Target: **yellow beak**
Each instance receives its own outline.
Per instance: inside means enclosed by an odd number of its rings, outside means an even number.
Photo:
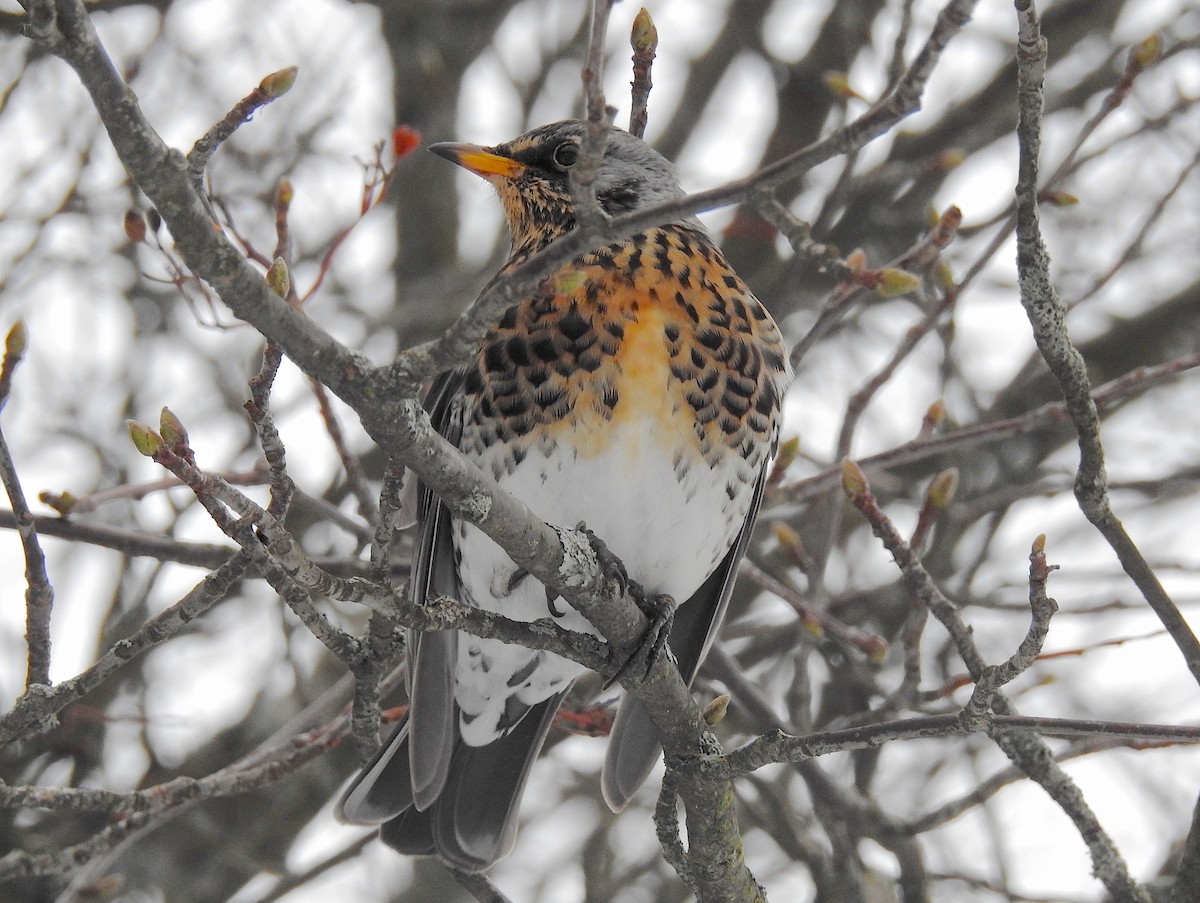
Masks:
[[[451,161],[484,178],[499,176],[505,178],[514,178],[526,169],[525,165],[511,158],[497,154],[484,147],[466,143],[439,143],[429,146],[429,150]]]

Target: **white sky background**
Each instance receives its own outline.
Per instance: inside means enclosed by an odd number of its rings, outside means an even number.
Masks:
[[[111,256],[129,200],[111,148],[99,141],[85,179],[94,199],[111,190],[110,216],[101,224],[65,213],[52,221],[44,247],[74,262],[52,276],[35,267],[13,276],[0,300],[0,331],[24,316],[34,342],[2,416],[29,498],[42,489],[86,491],[111,480],[128,461],[124,417],[154,421],[162,403],[181,414],[202,457],[225,462],[244,431],[165,342],[156,359],[129,361],[126,342],[136,321],[123,292],[133,278],[128,259]],[[362,160],[390,130],[390,72],[371,7],[313,0],[278,5],[196,0],[176,5],[165,27],[197,62],[153,53],[143,62],[160,76],[140,81],[142,106],[169,143],[185,148],[229,105],[268,72],[299,62],[302,74],[291,94],[255,119],[333,117],[318,137],[319,154],[286,171],[294,148],[281,148],[280,171],[248,181],[229,165],[217,166],[219,188],[251,227],[266,223],[260,197],[285,170],[297,188],[292,220],[299,244],[315,248],[356,217]],[[170,643],[170,661],[151,659],[147,667],[206,674],[204,685],[174,683],[150,713],[152,738],[168,761],[239,717],[251,698],[244,688],[286,683],[255,643],[278,632],[259,589],[206,615],[197,636]],[[1070,497],[1025,500],[1008,519],[979,584],[1009,599],[1022,599],[1029,542],[1048,533],[1050,561],[1067,565],[1050,580],[1063,611],[1053,625],[1048,650],[1152,633],[1159,625],[1150,614],[1078,619],[1069,609],[1109,598],[1136,599],[1110,553],[1088,533]],[[1159,637],[1054,662],[1019,686],[1018,702],[1025,714],[1072,716],[1073,692],[1113,719],[1195,723],[1200,700],[1171,642]],[[1200,754],[1184,749],[1086,759],[1068,766],[1140,879],[1157,867],[1163,838],[1182,834],[1200,783]],[[508,80],[537,71],[539,47],[575,30],[574,5],[532,0],[517,8],[465,81],[458,138],[485,143],[505,140],[526,128]],[[685,187],[696,191],[745,174],[754,166],[771,127],[772,72],[748,57],[734,67],[700,116],[703,131],[678,160]],[[1073,899],[1099,899],[1082,843],[1039,789],[1019,783],[995,797],[993,817],[1020,819],[1020,831],[1005,831],[1018,890]],[[998,390],[1034,350],[1016,294],[1011,250],[1005,250],[958,309],[955,349],[977,387]],[[847,394],[889,354],[887,339],[905,331],[917,317],[892,307],[868,319],[879,341],[852,360],[818,347],[807,360],[790,398],[788,432],[801,432],[807,454],[824,461],[832,453]],[[1120,413],[1105,427],[1112,480],[1150,479],[1200,455],[1194,376],[1159,393],[1158,404]],[[1141,213],[1105,232],[1092,227],[1132,190],[1153,198],[1174,176],[1185,149],[1163,145],[1158,160],[1138,160],[1134,187],[1130,157],[1112,153],[1107,176],[1078,187],[1083,205],[1044,214],[1050,248],[1080,248],[1071,230],[1083,228],[1102,273],[1140,222]],[[8,161],[40,159],[54,147],[91,141],[95,121],[73,74],[63,66],[42,66],[23,91],[24,108],[0,117],[0,154]],[[53,677],[66,679],[94,659],[90,639],[110,600],[94,598],[92,588],[112,585],[117,557],[99,550],[71,549],[45,539],[56,596]],[[1130,268],[1070,324],[1080,338],[1097,333],[1110,317],[1133,314],[1146,286],[1179,286],[1195,278],[1196,179],[1153,235],[1167,250],[1152,268]],[[1194,603],[1200,590],[1195,497],[1184,497],[1143,512],[1134,498],[1117,491],[1113,503],[1180,603]],[[910,130],[936,118],[946,101],[970,93],[1012,41],[1012,4],[988,0],[947,52]],[[724,15],[697,16],[691,0],[648,2],[661,33],[648,139],[679,97],[688,60],[709,45]],[[854,455],[868,455],[912,436],[926,407],[937,396],[936,367],[919,354],[869,409]],[[283,430],[295,479],[315,490],[338,468],[294,369],[285,367],[276,397]],[[339,286],[365,309],[381,312],[392,299],[368,287],[385,276],[393,246],[390,213],[378,209],[362,223],[334,266]],[[937,205],[959,204],[969,224],[992,216],[1011,198],[1016,149],[1002,146],[975,153],[947,184]],[[16,534],[0,531],[0,698],[15,699],[24,675],[22,560]],[[515,855],[492,872],[499,886],[520,900],[540,862],[571,863],[579,840],[559,818],[535,823],[521,835]],[[359,863],[338,869],[288,900],[371,899],[380,876],[407,872],[406,861],[376,844]],[[525,806],[527,818],[552,805],[549,791],[597,764],[603,744],[571,739],[536,769]],[[0,210],[15,213],[54,207],[72,174],[51,165],[22,182],[13,166],[0,166]],[[463,256],[493,247],[502,216],[489,187],[463,173]],[[776,3],[767,45],[784,60],[801,57],[822,4]],[[118,62],[138,56],[155,38],[157,16],[127,11],[97,21]],[[636,3],[614,8],[606,91],[624,123],[628,107],[626,38]],[[88,448],[38,442],[49,416],[57,427],[74,415],[88,431],[108,430],[109,471],[99,473]],[[1140,81],[1131,104],[1149,110],[1171,103],[1173,92],[1200,93],[1200,73],[1176,67]],[[246,376],[257,340],[248,330],[196,329],[195,342],[222,350],[234,382]],[[1140,20],[1119,23],[1118,41],[1138,41],[1152,22],[1197,26],[1193,4],[1158,0],[1135,5]],[[972,609],[976,637],[993,658],[1008,655],[1024,624]],[[298,868],[344,844],[352,829],[337,827],[327,813],[309,829],[293,863]],[[830,579],[865,586],[885,579],[893,565],[880,547],[864,539],[854,574],[831,571]],[[538,121],[576,115],[579,88],[568,70],[534,106]],[[169,514],[162,496],[93,515],[150,529]],[[381,362],[393,352],[388,339],[368,336],[358,320],[329,318],[322,323]],[[651,824],[638,812],[627,816],[630,856],[658,855]],[[869,97],[879,90],[886,60],[863,58],[850,70],[851,83]],[[0,268],[32,237],[13,216],[0,220]],[[1080,123],[1054,120],[1047,131],[1046,164],[1057,163]],[[941,830],[936,849],[983,836],[976,813]],[[126,412],[106,389],[124,384],[131,369],[142,375],[141,408]],[[145,764],[114,755],[107,764],[111,787],[133,786]],[[182,567],[151,602],[165,608],[201,575]],[[810,216],[835,169],[815,172],[795,209]],[[577,899],[581,877],[567,865],[542,899]],[[806,878],[768,880],[773,900],[807,899]],[[749,841],[750,866],[776,872],[770,843]],[[978,779],[964,754],[960,774],[946,777],[946,798]],[[250,124],[233,139],[248,148],[280,131]],[[186,520],[190,539],[220,539],[199,512]],[[1163,798],[1155,807],[1132,774],[1151,769]],[[939,4],[916,3],[917,35],[924,36]],[[900,786],[880,801],[899,813],[913,810]],[[969,261],[978,247],[967,241],[950,249],[950,260]],[[967,856],[987,873],[989,838]],[[147,461],[124,479],[152,480],[161,474]],[[1117,134],[1132,121],[1120,112],[1104,128]],[[1164,446],[1160,422],[1184,424]],[[759,617],[780,620],[781,607],[762,604]],[[704,217],[717,230],[729,217],[720,210]],[[915,515],[899,506],[892,513],[904,528]],[[129,580],[148,579],[148,564],[137,563]],[[1073,451],[1059,456],[1064,475],[1075,465]],[[1074,261],[1058,261],[1057,271],[1080,273]],[[936,892],[949,901],[960,888],[949,884]],[[78,399],[74,411],[60,407],[63,394]],[[1086,285],[1061,285],[1066,299]],[[788,324],[794,340],[805,324]],[[153,254],[137,265],[154,270]],[[583,813],[580,836],[594,817]]]

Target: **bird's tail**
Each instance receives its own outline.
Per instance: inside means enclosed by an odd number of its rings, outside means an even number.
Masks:
[[[512,730],[487,746],[469,747],[459,739],[454,745],[444,787],[424,812],[417,809],[413,798],[409,749],[409,726],[406,719],[352,783],[337,804],[336,815],[343,821],[359,824],[381,824],[381,839],[391,848],[408,855],[437,855],[453,867],[469,873],[483,872],[510,852],[515,841],[520,800],[533,763],[541,749],[565,691],[533,706]]]

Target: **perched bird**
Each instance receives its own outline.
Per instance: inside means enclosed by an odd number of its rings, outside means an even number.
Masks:
[[[649,595],[668,595],[679,603],[668,641],[685,679],[691,682],[721,622],[761,497],[767,468],[778,438],[781,399],[790,374],[780,333],[770,315],[731,268],[698,222],[690,217],[596,248],[567,263],[536,292],[508,309],[488,333],[470,364],[437,379],[425,404],[436,429],[540,517],[555,525],[587,524]],[[346,791],[338,807],[344,821],[379,824],[384,842],[407,854],[435,854],[464,872],[481,872],[512,850],[522,789],[561,700],[582,667],[554,654],[449,631],[427,633],[410,639],[408,718]],[[552,617],[567,629],[596,632],[576,611],[548,591],[474,526],[458,520],[425,489],[419,507],[420,539],[410,587],[415,603],[440,593],[521,621]],[[512,257],[496,278],[575,226],[568,172],[579,156],[585,123],[564,121],[543,126],[497,147],[440,143],[429,149],[489,181],[498,191],[512,236]],[[595,183],[596,199],[611,217],[682,196],[673,166],[640,139],[612,127]],[[626,696],[614,724],[601,786],[608,804],[618,811],[643,782],[661,751],[656,731],[640,702]]]

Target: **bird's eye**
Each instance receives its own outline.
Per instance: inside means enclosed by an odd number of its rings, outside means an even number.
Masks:
[[[579,150],[578,144],[569,141],[561,144],[553,151],[553,161],[560,169],[566,169],[572,166],[577,161]]]

